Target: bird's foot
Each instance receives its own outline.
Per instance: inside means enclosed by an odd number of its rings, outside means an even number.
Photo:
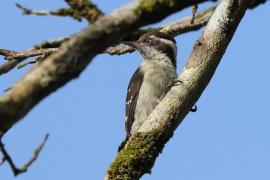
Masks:
[[[183,83],[181,80],[177,79],[175,80],[174,81],[172,85],[173,86],[182,85]]]
[[[167,92],[174,86],[182,85],[183,83],[181,80],[177,79],[173,81],[174,82],[170,84],[167,88]],[[194,107],[193,107],[189,110],[192,112],[196,112],[197,111],[197,107],[195,103]]]
[[[177,79],[175,80],[169,85],[168,84],[167,91],[167,92],[174,86],[181,85],[184,83],[180,80]]]
[[[197,111],[197,107],[195,103],[194,107],[193,107],[189,110],[192,112],[196,112]]]

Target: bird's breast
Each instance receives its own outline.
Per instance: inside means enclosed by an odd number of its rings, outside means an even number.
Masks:
[[[143,84],[142,82],[137,102],[134,116],[135,120],[131,130],[133,132],[138,130],[138,129],[161,100],[162,96],[167,89],[170,84],[174,81],[177,76],[175,68],[172,65],[165,62],[164,63],[158,62],[146,62],[144,61],[140,67],[143,74]]]

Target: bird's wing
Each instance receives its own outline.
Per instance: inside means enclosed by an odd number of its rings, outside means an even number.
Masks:
[[[128,137],[130,134],[131,128],[134,121],[135,107],[136,109],[137,100],[142,82],[143,80],[143,72],[141,72],[140,68],[138,68],[133,75],[130,81],[127,91],[126,103],[126,107],[125,111],[126,115],[125,127],[127,135]]]

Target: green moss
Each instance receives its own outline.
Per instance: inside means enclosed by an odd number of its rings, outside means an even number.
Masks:
[[[132,180],[139,179],[142,175],[146,173],[150,173],[151,169],[154,164],[156,158],[159,154],[163,147],[163,143],[159,143],[159,133],[155,131],[144,133],[138,133],[134,136],[127,142],[128,144],[126,148],[119,152],[119,153],[114,161],[110,166],[108,171],[109,179],[120,180]]]
[[[167,10],[172,8],[175,9],[179,3],[178,1],[174,0],[141,0],[140,4],[135,10],[135,14],[137,14],[139,16],[144,17],[149,19],[153,18],[153,13],[156,12],[156,15],[162,17],[162,14],[167,14]],[[156,19],[156,16],[155,17]]]

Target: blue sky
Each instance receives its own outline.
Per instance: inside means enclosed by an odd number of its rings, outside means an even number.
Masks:
[[[237,180],[241,179],[250,180],[270,180],[269,168],[270,164],[270,127],[269,102],[270,98],[269,71],[270,63],[269,58],[270,24],[266,18],[270,16],[270,2],[253,10],[249,10],[242,21],[213,78],[205,91],[197,103],[198,109],[197,113],[190,113],[176,131],[173,137],[157,160],[151,174],[143,176],[143,180],[180,179],[191,180]],[[45,99],[31,111],[28,115],[6,134],[4,141],[16,164],[21,165],[30,158],[33,150],[42,140],[46,133],[50,133],[50,138],[40,156],[27,173],[20,175],[17,179],[23,180],[82,179],[102,179],[110,163],[114,158],[118,146],[124,138],[124,106],[127,86],[130,78],[142,60],[137,53],[120,56],[99,55],[78,78]],[[0,47],[15,50],[24,50],[41,41],[71,34],[79,31],[88,26],[86,22],[79,23],[70,18],[52,17],[22,16],[20,12],[15,6],[15,1],[34,9],[56,9],[66,5],[62,0],[31,1],[27,0],[9,0],[1,2],[0,13],[1,28],[0,39]],[[176,37],[178,48],[178,72],[180,72],[190,54],[194,41],[200,36],[201,30],[194,33],[189,33]],[[29,68],[24,68],[20,70],[14,70],[7,74],[0,77],[0,93],[19,79]],[[130,0],[96,1],[100,8],[107,13],[129,1]],[[4,180],[10,180],[14,179],[8,165],[4,164],[0,169],[0,177]],[[165,24],[190,14],[191,10],[189,9],[166,18],[161,24]],[[211,4],[199,5],[200,10]],[[5,62],[1,56],[0,63]]]

